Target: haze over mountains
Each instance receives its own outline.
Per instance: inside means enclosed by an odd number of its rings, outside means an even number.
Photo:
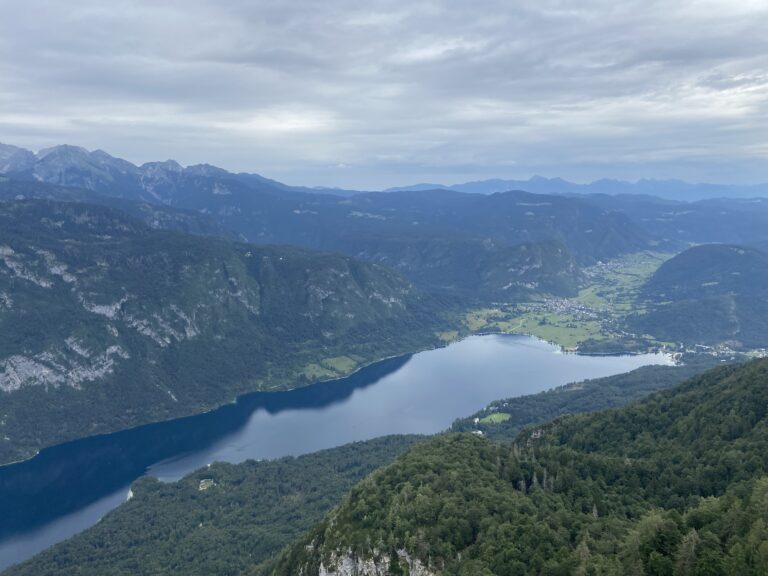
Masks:
[[[561,180],[534,179],[528,182],[535,191],[513,191],[473,194],[448,189],[336,194],[290,186],[253,174],[234,174],[209,165],[183,167],[171,160],[137,166],[99,150],[92,152],[73,146],[59,146],[34,153],[4,144],[0,148],[0,167],[6,176],[0,183],[0,199],[32,198],[104,204],[131,214],[153,227],[259,243],[288,244],[319,250],[337,252],[393,268],[424,289],[483,300],[516,298],[535,291],[570,296],[578,289],[582,267],[644,249],[679,251],[693,244],[718,243],[759,246],[768,241],[768,199],[709,199],[693,201],[671,200],[649,195],[590,193],[610,187],[609,182],[571,194]],[[495,181],[499,190],[521,182]]]
[[[514,180],[492,179],[449,185],[423,183],[407,186],[388,188],[384,192],[442,189],[469,193],[490,194],[512,190],[525,190],[529,192],[551,194],[607,194],[650,195],[675,200],[698,200],[712,198],[748,198],[768,196],[768,183],[749,185],[731,185],[725,184],[691,183],[680,180],[666,180],[642,179],[636,182],[630,182],[612,179],[603,179],[585,184],[570,182],[561,178],[549,178],[534,176],[527,180]]]
[[[326,191],[289,186],[254,174],[234,174],[209,165],[183,167],[172,161],[135,165],[104,153],[65,145],[35,153],[5,145],[0,150],[0,364],[1,462],[23,458],[54,443],[208,410],[249,391],[308,384],[345,374],[377,358],[435,346],[482,328],[470,319],[478,308],[498,317],[505,306],[544,305],[535,321],[546,326],[554,307],[566,310],[569,325],[606,313],[580,297],[595,276],[636,254],[652,254],[662,265],[637,286],[610,325],[639,346],[668,343],[682,350],[697,344],[749,351],[768,346],[768,252],[768,198],[671,199],[645,194],[574,192],[562,182],[531,181],[533,191],[507,190],[482,193],[443,189],[378,192]],[[612,307],[618,275],[591,294]],[[283,561],[318,564],[293,550]],[[641,385],[640,396],[660,386],[662,380]],[[337,546],[317,553],[326,558],[340,556]],[[582,404],[597,408],[601,402],[588,394]],[[505,329],[517,332],[524,324],[519,320]]]
[[[32,178],[40,181],[101,191],[108,185],[112,188],[110,194],[130,194],[139,200],[142,193],[157,200],[168,201],[174,187],[191,178],[203,176],[233,179],[254,188],[311,192],[347,196],[361,191],[337,188],[292,186],[252,173],[233,173],[209,164],[201,164],[184,167],[174,160],[149,162],[138,166],[100,150],[90,151],[77,146],[60,145],[35,152],[0,142],[0,173],[7,173],[19,178]],[[590,195],[594,194],[655,196],[672,200],[689,201],[716,198],[747,198],[768,197],[768,183],[745,185],[694,183],[676,180],[643,179],[633,182],[611,179],[602,179],[586,184],[572,182],[556,177],[550,178],[534,176],[526,180],[502,179],[489,179],[449,185],[426,183],[386,188],[384,192],[443,190],[468,193],[487,194],[517,190],[543,194],[574,195]],[[226,194],[226,189],[220,189],[219,193]]]
[[[572,193],[562,180],[533,179],[527,183],[540,192],[510,191],[476,194],[445,189],[335,194],[286,185],[255,174],[234,174],[209,165],[183,167],[171,160],[137,166],[108,154],[65,145],[34,153],[4,144],[0,148],[0,166],[6,175],[0,182],[0,199],[32,198],[102,204],[119,209],[155,228],[264,244],[288,244],[317,250],[336,252],[395,269],[420,288],[482,302],[517,299],[536,293],[573,296],[583,279],[582,268],[644,249],[678,252],[694,244],[723,243],[761,247],[768,244],[768,198],[707,199],[694,201],[673,200],[642,194],[591,193],[611,187],[610,181]],[[498,190],[524,182],[494,181]],[[645,191],[652,189],[650,181],[638,184]],[[703,187],[700,192],[724,192]]]

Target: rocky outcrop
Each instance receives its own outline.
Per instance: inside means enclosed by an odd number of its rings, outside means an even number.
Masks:
[[[389,554],[385,554],[375,551],[368,557],[362,558],[353,554],[351,550],[332,554],[328,562],[321,562],[319,570],[319,576],[388,576],[391,572],[393,561],[398,563],[402,569],[407,569],[404,573],[410,576],[436,576],[437,572],[432,571],[418,559],[411,556],[403,549],[396,551],[397,559],[392,558]]]

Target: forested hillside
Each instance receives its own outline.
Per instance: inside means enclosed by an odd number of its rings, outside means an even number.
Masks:
[[[339,508],[281,556],[275,575],[315,574],[625,574],[765,574],[766,559],[765,496],[768,490],[768,360],[714,369],[670,391],[659,393],[626,408],[592,414],[563,417],[549,424],[524,431],[511,445],[497,444],[470,434],[448,435],[426,442],[358,485]]]
[[[640,298],[648,313],[633,317],[629,322],[638,332],[651,334],[663,341],[683,341],[687,343],[714,344],[726,342],[737,348],[768,347],[768,253],[751,247],[719,244],[711,244],[690,248],[664,263],[641,289]]]
[[[237,234],[224,227],[211,216],[200,212],[175,208],[152,202],[128,200],[103,194],[89,190],[34,181],[8,179],[0,176],[0,200],[5,201],[32,200],[45,200],[61,202],[71,202],[103,205],[118,209],[132,217],[140,220],[151,228],[170,230],[192,234],[210,236],[217,236],[233,240],[239,240]]]
[[[768,198],[722,198],[714,195],[710,199],[691,202],[670,200],[647,195],[609,194],[593,194],[586,196],[578,196],[581,200],[595,205],[607,211],[620,213],[630,219],[662,246],[673,246],[681,250],[692,244],[715,243],[748,244],[768,240]]]
[[[523,428],[549,421],[565,414],[584,413],[624,406],[655,392],[676,386],[694,375],[721,364],[721,360],[715,357],[690,355],[681,364],[669,366],[646,366],[624,373],[602,378],[572,383],[536,394],[516,397],[494,401],[484,409],[470,416],[456,420],[450,430],[457,432],[481,432],[486,437],[494,440],[513,441]]]
[[[58,576],[64,574],[77,574],[81,576],[113,576],[130,574],[134,576],[256,574],[266,572],[271,560],[285,546],[308,530],[358,482],[374,470],[388,463],[424,438],[416,436],[390,436],[330,449],[300,457],[261,462],[249,461],[237,465],[218,463],[193,473],[177,483],[165,484],[151,478],[144,478],[132,485],[133,498],[89,530],[6,572],[10,575]]]
[[[52,443],[206,410],[251,390],[272,390],[339,376],[375,359],[437,344],[436,331],[445,325],[442,317],[451,307],[423,295],[402,277],[379,266],[357,262],[349,258],[284,247],[261,247],[164,231],[154,231],[141,222],[106,207],[42,201],[17,201],[0,204],[0,438],[0,461],[13,461]]]

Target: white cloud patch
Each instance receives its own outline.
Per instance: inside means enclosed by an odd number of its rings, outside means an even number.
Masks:
[[[582,179],[602,177],[680,177],[696,180],[768,180],[764,135],[768,128],[768,4],[759,0],[588,0],[584,2],[481,0],[472,4],[443,1],[350,0],[236,1],[223,3],[210,0],[64,3],[52,0],[5,3],[0,24],[0,141],[36,148],[64,142],[107,150],[137,162],[173,156],[183,163],[212,162],[233,170],[257,171],[294,183],[377,188],[419,180],[451,181],[482,177],[524,177],[536,173]]]

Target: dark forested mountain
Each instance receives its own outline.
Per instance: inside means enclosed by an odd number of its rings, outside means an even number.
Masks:
[[[119,211],[100,206],[42,201],[0,202],[0,416],[0,461],[15,460],[51,443],[204,410],[247,391],[275,389],[342,374],[371,360],[435,344],[443,310],[399,275],[384,268],[343,257],[284,247],[261,247],[153,229]]]
[[[623,575],[765,574],[765,498],[768,493],[768,394],[768,359],[736,367],[719,367],[670,391],[660,393],[629,407],[595,414],[563,417],[545,426],[525,430],[512,445],[496,444],[469,434],[441,436],[417,446],[395,462],[359,484],[336,510],[283,554],[275,570],[275,575],[406,574],[490,575],[495,574],[590,574]]]
[[[220,237],[238,241],[237,234],[226,228],[211,216],[200,212],[175,208],[153,202],[132,201],[105,195],[81,188],[68,187],[40,182],[5,178],[0,176],[0,201],[31,199],[42,199],[56,201],[96,204],[112,207],[140,220],[150,227],[156,229],[172,230],[190,234]]]
[[[693,243],[726,243],[749,244],[768,241],[768,199],[714,199],[691,202],[672,201],[650,196],[626,195],[591,195],[580,198],[607,211],[620,213],[631,219],[661,246],[669,248],[684,247]]]
[[[562,294],[575,292],[581,272],[570,252],[558,240],[521,243],[496,242],[484,237],[428,223],[425,231],[413,231],[411,221],[384,223],[378,226],[369,224],[364,214],[349,207],[349,201],[343,201],[341,211],[336,210],[338,202],[333,198],[326,198],[318,203],[316,195],[292,194],[264,197],[250,195],[245,200],[270,205],[256,221],[262,222],[257,235],[259,242],[294,244],[339,252],[350,252],[358,257],[400,270],[416,283],[434,290],[452,291],[466,295],[505,298],[515,297],[533,290]],[[212,215],[204,208],[200,210],[183,209],[153,202],[137,201],[103,195],[89,190],[21,180],[0,180],[0,199],[37,198],[94,203],[117,208],[141,220],[153,228],[235,239],[247,237],[244,233],[238,234],[228,227],[253,232],[253,222],[237,216],[238,212]],[[521,239],[535,235],[521,230]],[[304,213],[316,216],[305,223]],[[316,210],[303,209],[306,201]],[[559,236],[553,232],[538,237]]]
[[[405,225],[463,232],[483,238],[489,238],[498,243],[513,244],[524,242],[559,241],[582,263],[592,263],[599,259],[606,259],[647,246],[648,236],[625,216],[608,212],[577,199],[517,192],[509,192],[483,196],[454,193],[427,191],[400,193],[359,195],[349,201],[370,212]]]
[[[636,316],[632,322],[637,329],[662,339],[692,343],[713,344],[727,341],[736,346],[759,347],[768,345],[768,253],[751,247],[719,244],[692,247],[664,263],[643,287],[641,293],[648,310],[647,314]]]

